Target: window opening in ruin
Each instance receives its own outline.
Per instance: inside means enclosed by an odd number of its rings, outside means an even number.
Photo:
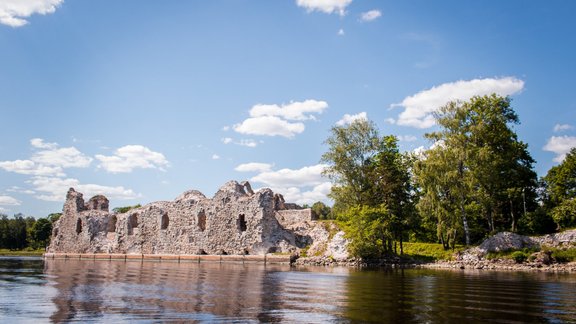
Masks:
[[[82,220],[80,219],[78,219],[76,225],[76,233],[79,234],[82,232]]]
[[[129,216],[128,221],[128,235],[133,235],[133,230],[134,228],[138,228],[138,219],[137,214],[133,214]]]
[[[166,213],[162,215],[161,222],[161,230],[164,230],[168,228],[169,222],[169,218],[167,213]]]
[[[221,251],[221,255],[227,255],[229,254],[225,251]]]
[[[202,248],[199,252],[200,255],[207,255],[207,254]]]
[[[247,227],[247,223],[245,219],[245,215],[244,214],[240,214],[238,218],[237,225],[239,231],[242,232],[246,231]]]
[[[117,217],[116,216],[112,216],[110,220],[109,219],[108,227],[107,231],[110,232],[115,232],[116,230]]]
[[[243,252],[244,255],[249,255],[249,252],[246,248]]]
[[[279,252],[276,250],[278,250],[277,247],[270,247],[267,252],[268,253],[275,253]]]
[[[203,210],[199,212],[198,217],[198,227],[202,232],[205,231],[206,227],[206,216],[204,211]]]

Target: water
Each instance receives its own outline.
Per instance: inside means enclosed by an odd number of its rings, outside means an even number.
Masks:
[[[44,260],[37,258],[0,258],[0,322],[5,323],[32,322],[165,322],[332,322],[436,323],[463,322],[549,322],[553,323],[576,322],[576,275],[564,274],[414,270],[358,270],[346,268],[312,268],[296,269],[281,265],[118,261]]]

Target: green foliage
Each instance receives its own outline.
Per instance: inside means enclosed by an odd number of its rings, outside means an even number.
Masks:
[[[33,224],[31,234],[32,232],[32,242],[31,246],[36,249],[45,248],[49,243],[51,237],[52,229],[52,223],[49,219],[45,218],[40,218]]]
[[[473,97],[469,102],[452,102],[441,108],[435,115],[436,122],[441,127],[439,131],[425,135],[436,144],[415,164],[414,173],[422,194],[417,208],[429,224],[431,219],[436,219],[438,240],[445,246],[453,245],[458,239],[459,233],[463,233],[467,245],[475,240],[474,234],[478,238],[495,231],[504,229],[515,231],[526,207],[532,211],[535,207],[536,175],[532,167],[533,160],[528,152],[526,144],[518,140],[516,134],[508,125],[518,123],[518,117],[510,106],[510,100],[496,95]]]
[[[322,202],[318,201],[319,202],[316,202],[310,207],[313,213],[321,220],[333,219],[332,211],[330,207],[326,205]]]
[[[551,256],[555,261],[560,263],[564,263],[576,261],[576,248],[570,248],[568,249],[552,249],[551,252]]]
[[[459,245],[455,246],[455,250],[449,249],[445,249],[442,244],[434,243],[404,243],[404,255],[410,258],[423,261],[430,262],[444,260],[454,260],[454,254],[463,250],[465,246]]]
[[[556,230],[557,226],[554,220],[548,212],[544,208],[540,207],[535,210],[535,211],[527,213],[525,217],[521,218],[518,225],[518,232],[523,235],[546,234],[552,233]]]
[[[551,210],[551,215],[553,219],[558,226],[559,229],[563,229],[570,228],[576,226],[576,198],[570,198],[563,201]]]
[[[142,206],[139,204],[136,205],[131,206],[117,207],[113,209],[113,212],[118,213],[125,213],[132,209],[139,208]]]
[[[349,220],[346,225],[346,235],[351,241],[349,248],[351,254],[357,257],[369,259],[379,258],[385,255],[392,253],[391,249],[392,235],[389,224],[388,211],[385,206],[374,207],[364,206],[357,206],[349,209],[344,217]]]
[[[528,255],[525,252],[521,251],[515,251],[511,253],[511,258],[517,263],[523,263],[528,259]]]
[[[572,148],[561,164],[550,169],[546,176],[543,178],[545,193],[544,201],[546,209],[548,210],[559,228],[566,228],[576,226],[576,148]]]

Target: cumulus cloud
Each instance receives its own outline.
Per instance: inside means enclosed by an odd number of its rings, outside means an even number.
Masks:
[[[40,14],[44,15],[53,13],[56,9],[64,0],[2,0],[0,3],[0,23],[13,27],[20,27],[28,24],[27,18],[34,14]]]
[[[574,127],[573,125],[565,124],[556,124],[554,127],[554,132],[560,132],[574,129]]]
[[[468,100],[474,96],[480,96],[495,93],[504,96],[515,94],[522,90],[525,82],[513,77],[497,78],[476,79],[467,81],[460,81],[443,84],[407,97],[400,103],[391,105],[391,107],[401,107],[405,109],[400,113],[396,122],[399,125],[408,126],[418,128],[427,128],[432,127],[435,123],[432,113],[436,111],[441,107],[451,101],[459,100],[464,101]]]
[[[346,12],[346,8],[353,0],[296,0],[297,6],[305,8],[308,12],[317,11],[329,14],[335,13],[341,15],[339,16],[344,16]]]
[[[302,102],[292,102],[286,105],[269,105],[259,104],[252,107],[249,113],[250,117],[245,120],[241,123],[234,125],[233,128],[236,132],[243,134],[271,136],[281,136],[291,138],[298,134],[302,133],[305,129],[303,121],[316,119],[315,114],[321,114],[328,106],[327,102],[314,100],[306,100]],[[255,142],[248,142],[246,146],[254,146]]]
[[[233,142],[233,139],[229,137],[225,137],[227,138],[223,138],[222,141],[225,144],[229,144]]]
[[[236,167],[234,171],[243,172],[266,172],[271,171],[273,165],[272,164],[264,163],[251,162],[249,163],[241,164]]]
[[[119,186],[114,187],[95,184],[82,184],[79,180],[71,178],[37,177],[29,181],[34,187],[39,194],[36,198],[46,201],[60,202],[65,200],[66,194],[69,188],[72,188],[83,193],[85,198],[89,198],[96,195],[104,195],[110,199],[125,200],[135,199],[141,197],[141,195],[136,193],[132,190]]]
[[[338,121],[336,123],[337,126],[342,126],[350,124],[356,120],[368,120],[367,114],[366,112],[362,112],[354,115],[346,114]]]
[[[326,180],[322,175],[323,170],[327,167],[323,163],[311,166],[307,166],[300,169],[290,169],[286,168],[276,171],[267,171],[261,173],[250,179],[252,181],[264,184],[271,187],[290,187],[313,186],[318,185],[325,182]]]
[[[21,202],[14,198],[10,196],[2,195],[0,195],[0,205],[4,205],[4,206],[8,205],[13,206],[17,206],[21,204]]]
[[[155,152],[144,146],[140,145],[127,145],[116,150],[114,155],[110,156],[98,155],[94,156],[100,161],[99,167],[111,173],[128,173],[138,168],[145,169],[158,169],[165,172],[164,168],[169,167],[169,162],[162,153]]]
[[[382,13],[378,10],[370,10],[370,11],[362,13],[360,19],[364,22],[370,22],[375,20],[380,17],[381,17]]]
[[[258,183],[270,188],[276,192],[282,194],[287,202],[293,202],[299,204],[311,204],[317,201],[329,202],[327,196],[330,191],[332,184],[327,179],[322,176],[322,172],[327,165],[321,164],[303,167],[299,169],[290,169],[286,168],[276,171],[272,170],[272,165],[263,163],[249,163],[237,166],[236,170],[241,171],[260,172],[249,180],[253,183]]]
[[[219,155],[215,154],[213,154],[211,158],[214,160],[219,160],[221,157]]]
[[[0,161],[0,167],[6,171],[15,173],[19,174],[35,176],[56,176],[60,177],[65,175],[61,167],[46,166],[38,164],[33,161],[29,160],[17,160],[13,161]]]
[[[567,152],[568,154],[572,148],[576,147],[576,136],[552,136],[547,143],[543,148],[546,151],[555,152],[556,156],[553,160],[556,162],[562,162],[566,156]]]
[[[337,35],[340,36],[344,36],[345,34],[344,28],[343,30],[342,28],[338,30]]]
[[[302,133],[305,129],[305,125],[300,122],[292,123],[281,119],[275,116],[261,116],[263,117],[249,118],[234,126],[235,131],[242,134],[270,136],[282,136],[288,138],[292,138],[297,134]]]

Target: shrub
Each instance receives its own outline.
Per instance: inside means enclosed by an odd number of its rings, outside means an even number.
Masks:
[[[522,263],[526,261],[528,257],[528,256],[525,252],[521,251],[516,251],[511,254],[511,258],[517,263]]]

